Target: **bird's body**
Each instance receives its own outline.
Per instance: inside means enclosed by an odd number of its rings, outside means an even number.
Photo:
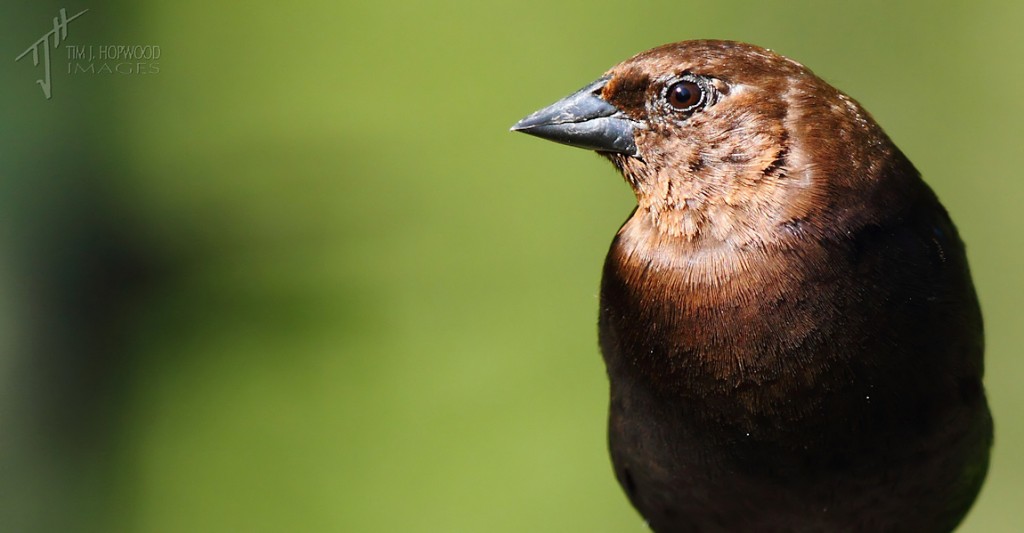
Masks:
[[[992,428],[982,385],[982,322],[962,243],[945,210],[902,153],[857,103],[792,61],[754,46],[722,41],[690,41],[654,49],[622,63],[595,84],[519,123],[516,129],[600,151],[618,167],[637,195],[638,207],[616,235],[605,263],[601,290],[600,341],[611,385],[609,440],[616,476],[631,500],[655,531],[951,531],[967,512],[986,474]]]
[[[605,266],[601,296],[601,344],[611,380],[610,445],[617,477],[633,502],[656,531],[950,531],[968,509],[984,477],[991,427],[979,382],[980,318],[975,308],[957,304],[972,295],[959,243],[940,240],[936,228],[955,240],[953,228],[928,193],[904,214],[846,235],[836,235],[799,250],[767,257],[759,250],[740,263],[746,271],[718,272],[715,278],[684,274],[694,262],[704,269],[703,252],[676,248],[667,264],[664,245],[648,250],[649,240],[635,241],[632,234],[647,225],[643,216],[631,219],[616,238]]]

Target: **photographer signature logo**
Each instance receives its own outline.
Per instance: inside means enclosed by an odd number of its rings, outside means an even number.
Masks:
[[[158,74],[160,69],[161,50],[159,45],[90,44],[86,45],[67,45],[67,75],[109,75]],[[34,67],[38,67],[42,57],[43,77],[36,80],[43,92],[44,97],[48,100],[52,98],[51,61],[51,52],[58,50],[67,37],[69,23],[85,14],[88,8],[68,18],[66,10],[61,8],[57,17],[53,17],[53,28],[14,59],[17,63],[31,53]]]
[[[53,29],[44,35],[16,58],[17,63],[31,51],[34,66],[39,66],[39,47],[43,47],[44,78],[35,80],[40,86],[46,99],[51,99],[51,84],[50,41],[52,36],[53,48],[56,50],[67,36],[68,24],[86,13],[87,9],[69,18],[66,14],[66,10],[62,8],[59,12],[59,16],[53,18]]]

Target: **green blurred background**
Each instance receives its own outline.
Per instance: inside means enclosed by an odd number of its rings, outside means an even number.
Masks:
[[[1024,392],[1021,360],[1024,253],[1021,222],[1024,58],[1023,2],[565,2],[258,2],[229,7],[199,0],[5,2],[0,17],[0,532],[644,531],[611,475],[604,440],[607,387],[595,340],[599,268],[611,238],[634,200],[611,166],[592,154],[507,132],[512,122],[591,81],[613,64],[657,44],[692,38],[732,38],[767,46],[801,61],[864,104],[920,169],[953,214],[967,243],[986,318],[989,397],[998,426],[990,479],[962,531],[1024,531]],[[51,101],[34,82],[43,68],[13,59],[47,31],[61,6],[70,14],[91,10],[69,25],[66,45],[141,44],[161,47],[157,73],[68,74],[66,50],[54,50]]]

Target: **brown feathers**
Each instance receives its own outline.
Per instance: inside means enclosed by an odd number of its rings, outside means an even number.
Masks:
[[[611,384],[610,445],[617,477],[631,500],[655,531],[951,531],[967,511],[985,478],[992,427],[982,387],[982,321],[961,242],[944,209],[910,163],[863,108],[798,63],[756,46],[724,41],[691,41],[662,46],[629,59],[580,91],[522,120],[512,129],[599,152],[612,161],[635,192],[638,206],[614,239],[605,264],[601,291],[600,340]]]

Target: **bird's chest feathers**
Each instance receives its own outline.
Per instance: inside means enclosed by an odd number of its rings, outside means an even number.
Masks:
[[[737,248],[724,241],[717,246],[694,247],[677,238],[658,238],[639,211],[620,231],[607,258],[602,285],[601,344],[610,373],[642,381],[673,396],[726,397],[746,405],[743,410],[770,406],[776,400],[797,398],[822,386],[830,365],[800,359],[810,357],[830,358],[828,351],[814,348],[828,339],[830,319],[840,321],[824,280],[831,275],[827,257],[812,250],[797,255],[777,252],[770,254],[757,247]]]

